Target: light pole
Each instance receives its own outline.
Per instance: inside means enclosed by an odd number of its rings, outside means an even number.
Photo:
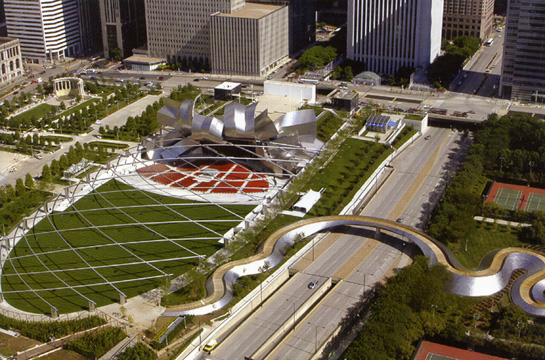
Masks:
[[[325,329],[325,327],[323,326],[319,326],[314,324],[310,322],[308,322],[308,324],[314,326],[315,330],[315,335],[314,350],[314,354],[316,354],[317,350],[318,341],[317,337],[318,331],[318,327]]]
[[[291,299],[287,299],[285,300],[291,303],[292,303],[293,307],[293,317],[294,325],[294,329],[295,331],[296,317],[296,307],[295,302],[290,300]]]
[[[357,269],[357,270],[358,273],[362,273],[363,275],[363,287],[362,296],[365,296],[366,290],[366,273]]]
[[[473,317],[475,321],[474,328],[475,330],[476,328],[477,322],[480,318],[480,313],[476,312],[477,313],[474,313]]]
[[[436,310],[438,306],[434,304],[431,305],[432,308],[432,312],[433,322],[435,326],[435,310]]]

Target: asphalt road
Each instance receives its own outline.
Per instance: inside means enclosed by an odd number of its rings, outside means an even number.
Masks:
[[[315,262],[309,266],[305,272],[294,277],[276,292],[271,298],[266,301],[262,308],[247,320],[213,351],[211,359],[226,360],[241,359],[245,356],[250,356],[277,330],[294,314],[294,304],[297,309],[316,291],[326,278],[332,276],[365,242],[362,237],[356,242],[353,235],[343,235],[327,252],[316,258]],[[314,280],[320,280],[318,286],[313,289],[308,289],[308,284]]]
[[[286,336],[282,342],[272,353],[272,359],[310,359],[316,348],[328,339],[346,314],[346,310],[356,302],[362,294],[364,285],[371,286],[382,279],[391,270],[406,264],[406,256],[402,257],[403,252],[407,251],[399,240],[386,238],[381,242],[368,238],[369,234],[353,228],[349,233],[343,235],[303,271],[289,281],[244,323],[240,326],[208,356],[212,359],[241,359],[252,354],[278,329],[293,315],[293,304],[299,307],[310,294],[306,285],[314,279],[325,279],[329,277],[340,277],[339,273],[347,272],[345,279],[333,287],[319,307],[312,308],[308,316],[300,322],[295,332],[286,328]],[[365,209],[361,211],[363,215],[394,219],[398,212],[407,218],[403,222],[414,227],[421,220],[422,210],[429,206],[430,200],[438,200],[438,185],[444,185],[444,179],[459,162],[463,152],[458,151],[461,147],[465,148],[469,142],[463,134],[449,129],[430,128],[428,140],[421,138],[416,141],[402,154],[391,163],[396,169]],[[202,358],[208,355],[202,354]]]
[[[452,176],[462,160],[470,142],[469,138],[462,133],[443,128],[430,128],[425,135],[430,137],[427,141],[423,136],[410,145],[408,149],[390,163],[394,170],[388,179],[360,214],[394,220],[403,217],[402,223],[422,229],[423,222],[437,202],[448,178]]]

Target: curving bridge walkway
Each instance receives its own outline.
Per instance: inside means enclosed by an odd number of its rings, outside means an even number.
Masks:
[[[499,250],[491,256],[485,256],[479,270],[472,271],[461,266],[453,254],[443,245],[417,229],[391,221],[372,217],[341,215],[306,219],[289,225],[273,233],[265,242],[262,253],[252,257],[225,264],[217,269],[212,275],[208,291],[209,295],[204,299],[193,303],[167,307],[164,316],[193,315],[206,314],[223,307],[231,301],[233,292],[232,286],[238,277],[260,273],[261,268],[266,265],[273,267],[280,263],[284,255],[282,249],[287,245],[292,245],[296,237],[301,236],[307,237],[326,229],[344,225],[354,225],[375,228],[378,239],[382,230],[398,234],[418,246],[424,255],[430,259],[430,265],[438,263],[444,265],[451,274],[451,280],[446,290],[452,293],[465,296],[488,296],[500,291],[507,285],[513,271],[517,269],[525,269],[527,273],[515,281],[511,290],[511,296],[514,303],[524,309],[527,313],[537,316],[545,316],[545,256],[539,252],[520,248],[510,248]]]

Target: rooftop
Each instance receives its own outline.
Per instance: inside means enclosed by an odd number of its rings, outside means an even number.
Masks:
[[[222,90],[232,90],[241,85],[241,83],[229,82],[224,82],[219,85],[215,87],[215,89]]]
[[[328,97],[336,99],[350,100],[358,96],[358,93],[354,91],[347,90],[341,89],[334,89],[328,96]]]
[[[232,17],[243,18],[249,18],[258,19],[268,15],[282,8],[284,6],[269,5],[253,3],[249,3],[247,2],[244,8],[240,10],[236,11],[232,13],[221,13],[220,16]]]
[[[18,39],[17,38],[9,37],[0,37],[0,44],[4,44],[12,41],[18,41]]]
[[[126,62],[137,63],[151,64],[163,62],[166,62],[166,60],[161,58],[150,57],[142,55],[134,55],[123,60]]]

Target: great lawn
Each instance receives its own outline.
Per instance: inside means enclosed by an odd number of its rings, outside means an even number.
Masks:
[[[198,256],[208,257],[223,246],[219,241],[222,235],[240,222],[253,206],[227,205],[220,207],[206,203],[196,203],[137,190],[118,181],[112,180],[76,202],[64,212],[54,213],[39,223],[16,245],[4,267],[1,283],[5,298],[10,304],[24,311],[48,313],[50,308],[46,301],[62,312],[79,311],[88,307],[87,297],[99,306],[118,301],[120,291],[130,298],[166,283],[168,273],[173,278],[183,273],[198,263]],[[157,277],[149,280],[139,280],[147,277]],[[15,268],[21,276],[15,275]],[[8,293],[15,290],[24,292]],[[29,288],[37,292],[28,292]]]

